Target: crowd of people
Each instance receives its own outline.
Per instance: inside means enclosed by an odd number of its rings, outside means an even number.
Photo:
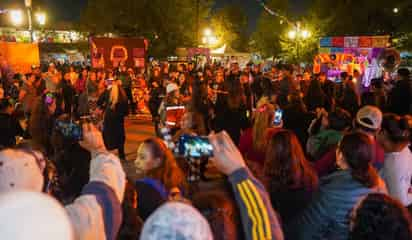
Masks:
[[[36,65],[29,74],[12,74],[0,70],[0,237],[6,239],[207,239],[289,239],[412,240],[412,86],[409,69],[399,69],[392,79],[373,78],[370,86],[363,86],[360,72],[344,73],[332,82],[325,73],[316,74],[289,64],[276,64],[264,73],[260,64],[248,64],[242,69],[236,61],[226,65],[212,64],[199,66],[192,62],[175,64],[165,62],[145,69],[132,69],[122,65],[115,69],[98,70],[87,67],[61,66],[50,63],[44,71]],[[125,145],[125,118],[148,107],[156,130],[154,136],[143,141],[138,148],[134,165],[139,178],[135,182],[123,171],[122,162],[126,162]],[[202,156],[182,156],[176,148],[178,140],[187,135],[203,137],[212,146],[213,154]],[[174,115],[172,121],[168,109],[184,109],[182,114]],[[139,99],[133,96],[139,91]]]

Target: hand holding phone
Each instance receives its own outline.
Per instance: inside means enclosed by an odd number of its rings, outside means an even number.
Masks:
[[[233,142],[229,135],[225,131],[218,134],[212,134],[208,137],[213,148],[213,152],[214,156],[211,160],[220,171],[228,176],[237,170],[246,167],[246,165],[242,155],[235,144]]]
[[[283,118],[283,110],[279,109],[277,109],[276,111],[275,109],[274,121],[274,125],[277,126],[281,125]]]
[[[203,157],[212,157],[213,155],[213,147],[210,143],[208,137],[193,136],[185,134],[180,137],[178,144],[178,147],[179,155],[186,157],[200,158]]]

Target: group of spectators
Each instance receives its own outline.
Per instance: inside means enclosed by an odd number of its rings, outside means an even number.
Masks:
[[[408,69],[399,69],[395,79],[373,79],[370,87],[362,86],[359,73],[350,74],[343,72],[337,82],[329,80],[325,73],[313,74],[308,70],[301,72],[290,64],[276,65],[263,74],[260,64],[249,64],[243,69],[234,61],[230,66],[210,65],[199,67],[192,63],[175,65],[166,63],[145,70],[120,68],[107,71],[70,67],[62,69],[50,64],[45,72],[36,67],[27,75],[15,75],[12,80],[3,75],[0,99],[0,172],[0,236],[5,239],[281,239],[412,239],[412,217],[408,210],[412,203],[412,154],[410,149],[412,121],[412,86]],[[158,136],[144,140],[138,148],[134,166],[140,178],[136,181],[127,177],[120,162],[125,160],[125,116],[136,111],[131,89],[134,84],[150,89],[150,97],[147,101]],[[207,137],[213,149],[213,157],[184,157],[176,154],[174,143],[185,134]],[[77,139],[56,127],[58,122],[75,123],[82,126],[82,137]],[[174,126],[167,125],[167,107],[184,106],[185,112]]]

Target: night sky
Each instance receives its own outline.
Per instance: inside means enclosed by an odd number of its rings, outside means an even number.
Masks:
[[[54,13],[52,17],[56,21],[75,21],[79,19],[82,9],[87,5],[87,0],[41,0],[47,4],[48,11],[52,11]],[[262,7],[258,3],[256,0],[216,0],[216,4],[215,9],[226,5],[227,4],[236,4],[242,6],[245,10],[249,17],[250,23],[249,28],[252,32],[256,24],[257,19],[262,11]],[[307,5],[312,0],[289,0],[291,4],[291,11],[297,14],[301,13],[305,9]],[[0,8],[7,7],[11,4],[18,2],[21,2],[23,5],[24,0],[1,0]],[[33,5],[36,5],[36,0],[33,0]],[[1,6],[3,2],[5,6]]]

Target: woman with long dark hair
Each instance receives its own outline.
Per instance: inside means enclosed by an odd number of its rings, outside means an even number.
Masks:
[[[264,171],[268,189],[271,197],[272,205],[280,215],[283,222],[286,225],[295,217],[299,215],[311,202],[313,195],[318,189],[318,178],[315,171],[306,159],[301,146],[296,136],[292,131],[286,130],[281,130],[272,136],[267,145],[266,158],[264,167]]]
[[[55,114],[57,107],[57,99],[55,94],[47,92],[37,99],[31,114],[29,125],[29,133],[32,138],[32,142],[36,147],[42,149],[49,157],[52,153],[52,143],[51,139],[54,128],[55,120],[56,119]]]
[[[291,130],[296,134],[302,146],[307,142],[308,136],[309,138],[307,129],[309,128],[311,122],[315,116],[313,113],[307,111],[307,109],[304,103],[301,95],[298,91],[288,96],[288,100],[289,104],[283,109],[283,128]]]
[[[344,85],[343,89],[343,93],[342,97],[339,102],[340,107],[346,110],[351,113],[352,116],[356,115],[357,111],[359,110],[360,102],[360,97],[355,84],[353,81],[352,77],[349,76],[347,80],[346,79]]]
[[[304,210],[303,214],[291,222],[285,229],[286,235],[288,239],[330,239],[339,240],[348,239],[349,227],[348,217],[351,210],[360,199],[366,196],[370,193],[379,192],[386,192],[386,187],[376,171],[371,164],[373,157],[372,141],[365,134],[359,133],[352,133],[345,136],[340,143],[336,152],[337,164],[340,170],[322,179],[319,190],[315,195],[310,205]]]
[[[222,106],[216,109],[216,118],[214,119],[215,125],[215,131],[218,132],[224,130],[228,133],[234,142],[234,143],[238,145],[240,139],[241,131],[247,128],[249,124],[248,122],[245,101],[244,91],[240,83],[239,79],[235,79],[232,74],[228,79],[226,83],[227,89],[228,94],[226,103]]]
[[[161,139],[155,138],[148,138],[138,147],[137,156],[135,163],[136,169],[139,174],[144,177],[136,182],[136,184],[138,195],[138,206],[142,219],[144,220],[159,206],[164,202],[170,198],[168,197],[176,191],[186,191],[186,184],[185,177],[182,171],[179,167],[172,153]]]
[[[349,240],[381,239],[390,240],[407,240],[412,239],[412,219],[407,209],[398,201],[384,194],[380,194],[374,193],[375,194],[370,194],[359,203],[356,208],[352,211],[350,219],[351,229],[349,235]]]
[[[318,79],[314,79],[310,82],[309,87],[306,96],[304,97],[304,101],[308,111],[313,112],[318,108],[323,108],[328,109],[327,102],[327,97],[323,91],[321,85],[321,84]]]

